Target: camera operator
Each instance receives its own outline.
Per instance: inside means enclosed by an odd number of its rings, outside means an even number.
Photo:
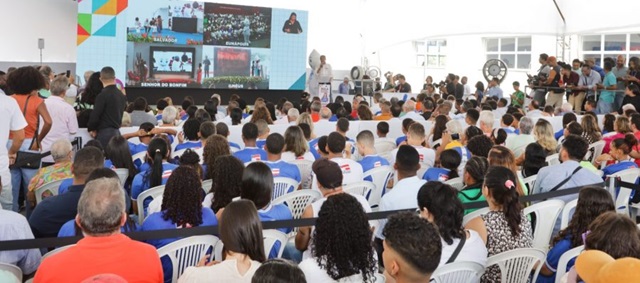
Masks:
[[[532,80],[529,80],[529,87],[533,89],[532,93],[533,95],[533,100],[537,101],[539,105],[545,105],[546,89],[542,88],[535,88],[540,86],[542,82],[547,80],[551,69],[547,64],[548,54],[542,53],[539,57],[539,63],[542,65],[538,71],[538,75],[534,76]]]
[[[443,95],[443,98],[451,94],[452,96],[455,92],[455,84],[454,86],[453,82],[455,79],[455,75],[451,73],[449,73],[445,79],[444,83],[441,81],[439,85],[440,91]]]
[[[406,82],[404,75],[400,74],[397,74],[398,81],[398,85],[395,88],[395,92],[402,93],[411,93],[411,88],[410,84]]]
[[[542,83],[542,85],[548,88],[547,91],[548,95],[546,105],[550,105],[556,108],[560,107],[563,101],[564,89],[559,87],[559,82],[561,78],[561,71],[558,65],[556,57],[552,56],[547,58],[547,63],[550,68],[549,74],[545,82]]]

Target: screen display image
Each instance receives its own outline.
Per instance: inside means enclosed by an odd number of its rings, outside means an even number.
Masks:
[[[192,2],[172,0],[156,0],[152,1],[138,0],[129,0],[127,28],[127,41],[134,42],[162,43],[166,44],[185,45],[202,45],[202,34],[203,30],[202,26],[204,14],[204,2]]]
[[[210,3],[206,3],[205,7],[204,32],[204,42],[209,45],[228,46],[270,48],[271,32],[271,9],[267,8],[243,6],[220,4]]]
[[[127,34],[126,47],[126,85],[132,87],[172,87],[226,89],[303,90],[306,86],[308,11],[248,6],[196,1],[174,0],[129,0],[126,17]],[[90,60],[91,58],[78,58],[78,60]]]

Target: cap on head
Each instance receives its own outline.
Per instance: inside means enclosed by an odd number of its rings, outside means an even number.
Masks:
[[[323,187],[327,189],[334,189],[342,186],[342,182],[343,178],[342,171],[339,165],[332,161],[323,158],[315,161],[312,166],[313,173],[314,173],[317,179],[319,184]]]

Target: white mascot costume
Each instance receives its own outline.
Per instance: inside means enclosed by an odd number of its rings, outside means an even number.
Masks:
[[[307,88],[309,93],[313,96],[319,96],[319,89],[318,80],[316,72],[317,69],[320,65],[320,53],[314,49],[310,54],[308,58],[308,62],[311,69],[307,83],[308,83]]]

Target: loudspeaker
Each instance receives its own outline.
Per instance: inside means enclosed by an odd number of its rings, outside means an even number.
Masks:
[[[43,38],[39,38],[38,41],[38,48],[40,49],[44,49],[45,47],[45,40]]]

